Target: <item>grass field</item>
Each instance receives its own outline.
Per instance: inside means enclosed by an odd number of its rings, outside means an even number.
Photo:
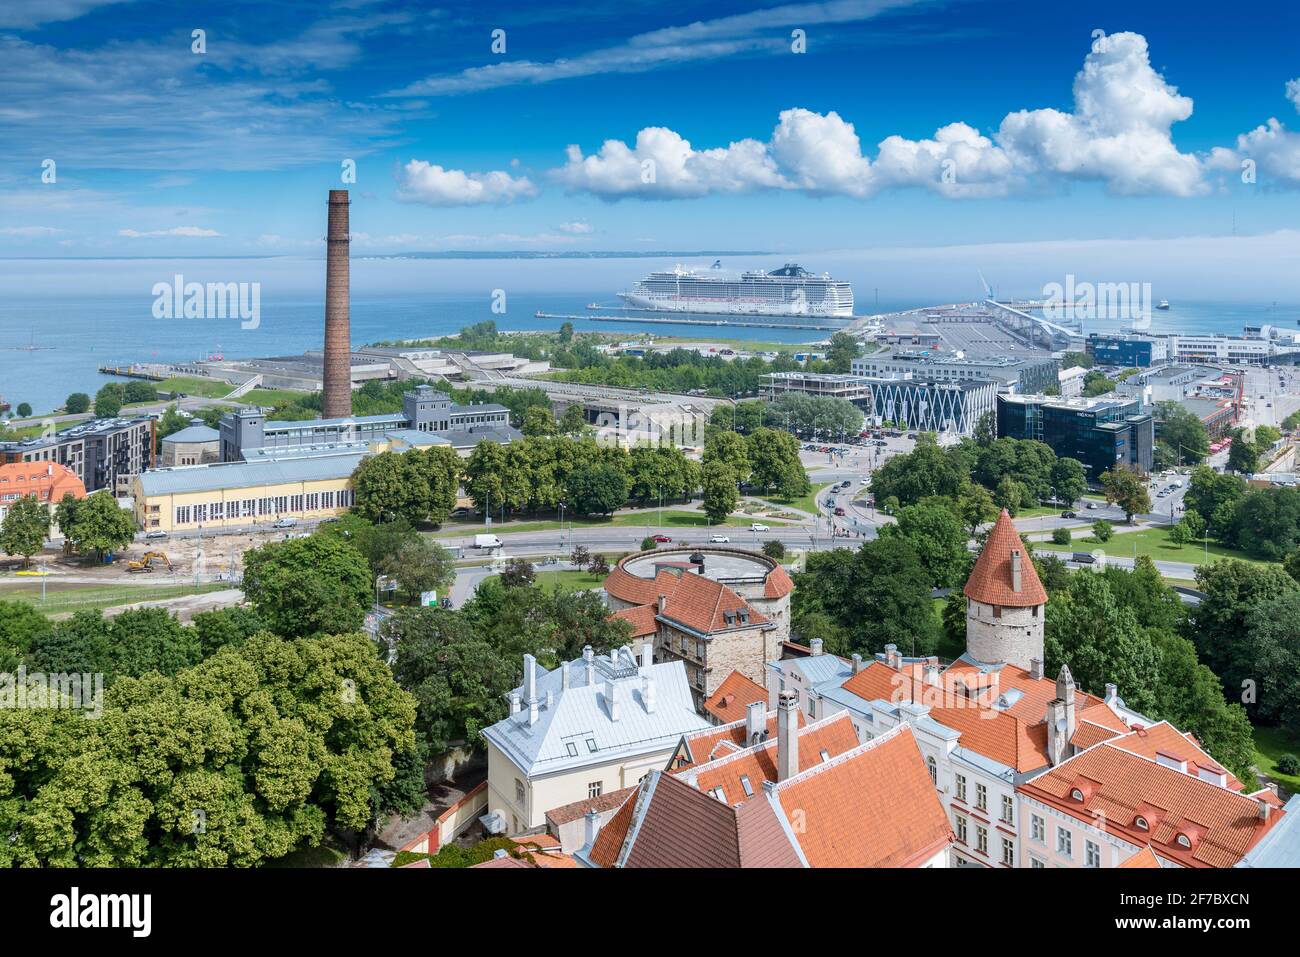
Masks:
[[[485,529],[482,522],[444,525],[434,536],[439,538],[468,536],[475,534],[494,533],[498,534],[555,531],[565,528],[634,527],[649,528],[698,528],[719,527],[715,524],[710,526],[703,512],[677,511],[664,509],[661,523],[658,511],[616,514],[608,519],[579,518],[565,521],[562,526],[559,521],[511,521],[504,523],[494,521],[491,527]],[[747,528],[753,519],[742,516],[730,516],[723,525]],[[786,524],[775,520],[764,523]]]
[[[556,571],[537,570],[535,576],[535,584],[548,591],[569,592],[602,588],[606,576],[592,574],[584,570]]]
[[[832,483],[828,482],[813,483],[812,490],[809,494],[792,499],[783,499],[774,497],[760,500],[770,502],[779,506],[799,509],[813,515],[818,514],[816,504],[817,496]]]
[[[197,377],[176,376],[153,384],[161,392],[175,393],[179,392],[191,396],[198,396],[210,398],[222,398],[237,387],[222,380]]]
[[[276,407],[295,403],[306,397],[310,393],[281,389],[271,389],[255,388],[236,401],[246,402],[251,404]]]
[[[1091,534],[1081,535],[1077,534],[1071,546],[1056,545],[1049,541],[1033,543],[1035,548],[1047,551],[1088,551],[1100,547],[1116,557],[1132,557],[1136,545],[1136,555],[1149,555],[1153,560],[1197,564],[1204,564],[1207,559],[1207,549],[1203,542],[1190,543],[1181,547],[1169,543],[1169,530],[1164,527],[1154,527],[1135,532],[1116,532],[1108,543],[1100,543]],[[1208,547],[1208,558],[1210,562],[1225,558],[1231,558],[1258,564],[1265,564],[1236,549],[1226,548],[1211,542]]]
[[[42,602],[40,583],[38,578],[22,585],[0,589],[0,600],[18,600],[28,602],[45,614],[55,614],[85,610],[97,610],[145,601],[156,601],[194,594],[200,594],[232,587],[229,583],[206,583],[197,588],[192,584],[149,586],[115,585],[58,587],[51,584],[47,586],[47,598]]]
[[[1300,793],[1300,776],[1282,774],[1276,770],[1276,761],[1281,755],[1289,753],[1300,757],[1300,739],[1290,738],[1281,729],[1264,727],[1254,727],[1255,763],[1261,773],[1278,782],[1292,793]]]

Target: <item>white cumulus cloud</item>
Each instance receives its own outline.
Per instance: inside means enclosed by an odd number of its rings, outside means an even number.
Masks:
[[[1114,194],[1196,195],[1206,190],[1201,159],[1177,149],[1170,134],[1173,124],[1190,116],[1193,104],[1151,67],[1146,39],[1136,33],[1121,33],[1099,38],[1073,81],[1073,112],[1048,108],[1010,112],[990,136],[962,121],[945,124],[929,138],[884,137],[873,159],[864,149],[853,123],[833,111],[822,114],[802,108],[784,110],[767,142],[747,138],[724,147],[697,149],[677,132],[660,126],[641,129],[633,145],[608,139],[595,154],[585,155],[577,145],[568,147],[566,164],[550,173],[562,186],[612,199],[630,196],[669,199],[766,189],[793,189],[815,194],[866,198],[884,189],[914,187],[953,197],[999,196],[1017,192],[1055,188],[1069,181],[1098,181]]]
[[[132,229],[120,229],[118,235],[128,238],[176,237],[193,238],[208,238],[222,236],[219,232],[209,229],[192,226],[181,226],[168,229],[144,231],[139,231]]]
[[[1229,173],[1244,173],[1246,168],[1253,166],[1254,182],[1264,185],[1300,186],[1300,131],[1290,130],[1277,118],[1271,116],[1266,123],[1238,136],[1234,148],[1217,147],[1211,151],[1208,162],[1213,168]],[[1300,110],[1300,79],[1292,79],[1286,85],[1285,95]]]
[[[592,226],[588,223],[584,221],[574,221],[562,223],[557,227],[561,232],[574,235],[589,234],[594,231]]]
[[[503,171],[493,171],[482,173],[450,169],[420,160],[411,160],[401,169],[397,194],[399,201],[439,207],[483,205],[501,205],[536,196],[538,189],[526,176],[515,177]]]

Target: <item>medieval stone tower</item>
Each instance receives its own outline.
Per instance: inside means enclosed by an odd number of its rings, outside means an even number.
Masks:
[[[968,599],[967,620],[967,654],[978,662],[989,664],[1004,662],[1029,670],[1033,659],[1041,661],[1044,655],[1044,615],[1047,595],[1008,513],[1004,509],[998,518],[975,564],[964,591]]]

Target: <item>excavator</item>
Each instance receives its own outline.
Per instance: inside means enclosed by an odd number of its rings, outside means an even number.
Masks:
[[[152,573],[155,569],[155,562],[165,563],[169,571],[174,571],[174,567],[166,554],[160,551],[147,551],[140,560],[128,560],[128,572],[135,573],[139,572],[146,573]]]

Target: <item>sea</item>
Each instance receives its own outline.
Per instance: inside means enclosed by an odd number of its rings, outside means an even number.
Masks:
[[[287,356],[322,347],[324,260],[316,257],[269,257],[258,259],[90,259],[0,260],[0,401],[30,404],[37,414],[55,409],[73,392],[93,393],[110,378],[96,371],[102,366],[123,366],[135,362],[186,362],[216,354],[231,358]],[[616,295],[652,269],[671,268],[676,257],[659,258],[463,259],[354,258],[351,263],[351,331],[354,344],[445,336],[479,321],[494,320],[500,330],[556,330],[563,319],[537,318],[535,312],[577,316],[575,330],[634,335],[649,333],[709,341],[721,338],[804,343],[826,338],[828,331],[664,324],[637,320],[639,314],[613,311],[620,303]],[[1292,332],[1300,330],[1300,304],[1182,301],[1152,316],[1150,331],[1239,334],[1245,326],[1273,324]],[[156,286],[191,282],[258,283],[261,311],[255,327],[238,319],[155,318]],[[896,311],[978,297],[978,290],[889,290],[879,276],[855,275],[848,265],[829,268],[834,276],[854,282],[858,314]],[[734,269],[770,268],[791,256],[751,256],[726,263]],[[591,322],[589,302],[606,307],[604,314],[624,316],[634,321]],[[1084,331],[1116,330],[1112,321]]]

